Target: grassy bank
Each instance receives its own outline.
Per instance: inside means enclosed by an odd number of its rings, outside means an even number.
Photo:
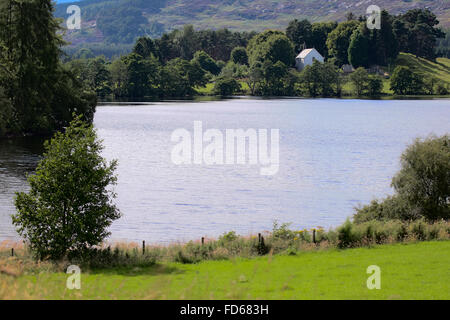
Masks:
[[[148,267],[116,268],[86,271],[82,270],[81,290],[66,290],[66,280],[68,275],[43,264],[32,270],[15,275],[0,274],[0,299],[192,299],[400,299],[450,299],[450,277],[449,273],[450,257],[450,241],[431,241],[416,243],[381,245],[371,247],[341,250],[337,249],[316,249],[309,251],[299,252],[294,255],[271,255],[250,259],[239,258],[219,261],[207,261],[195,264],[169,263],[156,264]],[[367,279],[366,268],[372,264],[381,267],[381,290],[368,290],[366,284]],[[11,269],[14,264],[24,266],[25,262],[16,257],[7,259]]]

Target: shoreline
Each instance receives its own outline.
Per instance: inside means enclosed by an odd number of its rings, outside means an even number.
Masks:
[[[212,102],[216,101],[237,100],[325,100],[372,100],[376,101],[409,100],[422,100],[426,101],[437,100],[450,100],[450,95],[441,96],[437,95],[429,96],[431,95],[407,95],[403,96],[389,95],[375,97],[355,96],[327,97],[315,97],[293,96],[258,96],[244,95],[222,96],[197,95],[190,97],[178,97],[158,99],[150,98],[128,99],[103,99],[98,96],[98,101],[97,106],[101,106],[107,104],[117,104],[138,105],[152,103],[186,102],[199,102],[203,101]]]

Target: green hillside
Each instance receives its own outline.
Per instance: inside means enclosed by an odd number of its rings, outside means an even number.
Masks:
[[[180,27],[186,24],[192,24],[199,29],[211,28],[216,29],[224,27],[234,30],[245,31],[259,31],[270,28],[277,29],[284,29],[290,20],[306,18],[313,22],[317,21],[344,20],[347,13],[352,12],[356,15],[364,15],[366,8],[373,2],[356,0],[303,0],[299,1],[285,0],[156,0],[149,1],[142,0],[87,0],[75,3],[81,7],[82,19],[82,30],[67,31],[66,39],[75,45],[85,43],[99,43],[105,40],[111,43],[131,43],[137,36],[146,34],[156,38],[163,33]],[[435,13],[443,26],[450,26],[450,2],[446,0],[401,0],[397,1],[385,0],[379,0],[376,4],[392,14],[403,13],[410,9],[427,7]],[[55,15],[59,17],[67,17],[66,10],[71,3],[57,4]]]
[[[396,66],[408,66],[412,71],[421,75],[423,79],[428,79],[433,78],[445,86],[450,86],[450,59],[446,58],[437,58],[435,62],[423,58],[417,57],[409,53],[400,53],[397,58],[394,64],[389,67],[387,71],[392,72]],[[349,80],[343,87],[344,95],[352,95],[354,91],[353,84]],[[383,93],[388,94],[393,94],[393,92],[390,88],[390,79],[383,79]]]
[[[408,66],[411,70],[424,76],[424,78],[428,78],[432,77],[447,83],[450,84],[450,59],[444,58],[437,58],[436,62],[430,61],[426,59],[418,57],[408,53],[400,53],[396,61],[396,65]]]

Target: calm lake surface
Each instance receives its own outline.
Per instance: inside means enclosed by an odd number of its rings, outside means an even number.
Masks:
[[[450,100],[346,100],[324,99],[312,100],[302,99],[268,100],[237,99],[212,102],[175,102],[134,105],[127,104],[98,106],[95,118],[95,125],[105,145],[104,156],[109,159],[118,159],[118,184],[115,189],[118,195],[116,202],[124,216],[111,226],[112,240],[142,241],[163,243],[198,239],[203,236],[216,236],[231,229],[243,235],[271,229],[274,220],[293,223],[293,228],[337,226],[352,214],[355,206],[392,193],[390,180],[399,167],[399,158],[405,147],[417,137],[423,137],[433,133],[439,135],[450,132]],[[176,143],[170,141],[172,131],[178,128],[184,128],[192,132],[195,119],[203,122],[203,130],[214,128],[219,130],[243,128],[265,129],[278,128],[280,132],[280,165],[278,173],[272,176],[260,176],[260,165],[174,165],[171,160],[171,150]],[[42,151],[40,139],[25,138],[0,141],[0,240],[18,239],[11,224],[10,214],[14,212],[13,195],[16,190],[27,190],[26,174],[32,172]]]

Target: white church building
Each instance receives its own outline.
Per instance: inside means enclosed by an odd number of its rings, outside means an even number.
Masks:
[[[295,65],[297,70],[300,71],[305,67],[308,65],[312,65],[314,61],[315,60],[316,60],[322,63],[324,62],[324,57],[314,48],[308,48],[310,49],[306,49],[302,50],[296,58]]]

